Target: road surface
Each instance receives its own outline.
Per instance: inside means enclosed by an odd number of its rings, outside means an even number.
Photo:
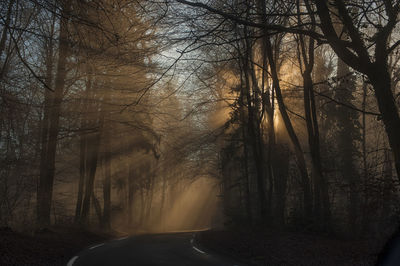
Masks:
[[[117,239],[112,241],[96,245],[84,250],[75,256],[69,261],[67,266],[128,266],[167,265],[182,266],[186,265],[195,266],[205,265],[216,266],[227,266],[242,265],[228,258],[225,258],[219,255],[212,254],[208,251],[204,250],[195,243],[194,238],[194,233],[171,233],[169,234],[143,235]]]

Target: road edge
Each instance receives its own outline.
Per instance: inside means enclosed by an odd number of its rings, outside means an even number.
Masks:
[[[258,266],[255,263],[247,260],[242,257],[236,255],[217,248],[210,247],[203,243],[201,239],[201,234],[207,231],[202,231],[198,232],[195,232],[193,238],[193,245],[195,245],[200,249],[204,251],[213,255],[219,256],[236,262],[243,266],[243,265],[252,266]],[[206,230],[209,231],[213,231],[211,230]]]

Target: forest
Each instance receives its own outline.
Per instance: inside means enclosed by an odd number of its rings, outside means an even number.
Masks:
[[[213,250],[237,254],[245,265],[373,265],[387,240],[398,230],[400,214],[400,0],[270,0],[3,0],[0,4],[0,236],[0,253],[9,254],[8,262],[0,258],[1,265],[29,265],[10,261],[21,255],[4,248],[21,237],[46,237],[47,244],[51,242],[49,235],[70,230],[102,233],[110,237],[200,230],[198,243]],[[269,243],[288,243],[291,236],[301,242],[307,236],[334,242],[339,246],[356,248],[345,262],[328,260],[331,264],[304,257],[305,262],[282,260],[281,255],[267,256]],[[328,252],[334,252],[333,244],[326,244]],[[299,247],[292,254],[306,252]],[[42,261],[34,265],[53,265]]]

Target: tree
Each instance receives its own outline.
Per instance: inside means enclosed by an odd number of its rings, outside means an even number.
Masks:
[[[314,215],[319,220],[318,222],[325,229],[329,226],[331,217],[329,195],[327,182],[323,174],[322,166],[319,125],[317,113],[313,79],[312,77],[315,61],[315,57],[314,53],[315,47],[315,40],[309,36],[307,41],[303,35],[299,35],[298,54],[298,59],[303,79],[303,88],[305,115],[308,136],[308,140],[312,162],[312,175],[314,179]],[[308,0],[304,1],[306,9],[310,15],[311,27],[311,31],[315,31],[315,19],[312,8]],[[297,1],[297,13],[300,14],[300,1]],[[298,24],[303,25],[301,15],[298,15]]]
[[[60,23],[59,38],[58,58],[54,88],[54,92],[52,92],[52,101],[49,108],[48,129],[45,125],[42,129],[48,131],[48,136],[46,141],[42,145],[42,149],[46,150],[41,157],[43,169],[41,169],[37,195],[37,222],[39,227],[46,227],[50,225],[50,216],[55,168],[55,161],[57,145],[62,98],[63,98],[64,88],[67,72],[66,65],[69,52],[68,35],[68,24],[70,7],[68,3],[62,3]]]
[[[341,0],[333,1],[316,1],[317,12],[321,23],[320,26],[324,36],[339,58],[349,66],[367,76],[373,87],[375,95],[385,128],[389,143],[393,153],[398,177],[400,181],[400,136],[400,120],[398,108],[393,93],[391,83],[392,83],[388,64],[388,59],[391,52],[393,52],[400,43],[400,41],[393,42],[392,33],[397,24],[397,19],[400,9],[400,3],[391,1],[376,2],[377,11],[370,11],[367,7],[362,5],[357,9]],[[343,26],[344,31],[348,33],[349,39],[344,41],[341,37],[341,33],[336,33],[333,22],[334,8],[338,13],[338,18]],[[384,11],[384,19],[381,21],[369,20],[374,14],[374,12]],[[373,29],[369,32],[365,32],[362,27],[371,21]],[[358,22],[359,14],[363,14],[362,19]],[[373,54],[371,54],[372,48],[369,47],[375,48]]]

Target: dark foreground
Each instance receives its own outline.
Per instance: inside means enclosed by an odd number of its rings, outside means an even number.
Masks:
[[[17,266],[65,266],[71,257],[83,249],[91,245],[106,241],[113,236],[98,232],[91,232],[77,228],[69,228],[63,227],[61,228],[53,228],[32,234],[24,233],[20,233],[13,231],[9,228],[0,228],[0,266],[6,266],[10,265]]]
[[[102,266],[155,265],[177,265],[204,266],[208,265],[213,266],[238,265],[240,264],[230,259],[219,256],[203,250],[194,239],[194,233],[172,233],[168,234],[144,235],[118,239],[104,243],[98,244],[80,252],[70,260],[68,266]]]
[[[357,240],[341,239],[336,237],[320,236],[311,234],[291,232],[280,232],[257,230],[238,230],[228,231],[208,231],[202,232],[199,236],[199,241],[210,249],[227,255],[234,256],[254,265],[278,265],[293,266],[304,265],[311,266],[315,265],[334,266],[364,266],[375,265],[378,257],[387,239],[373,239]],[[393,264],[399,266],[400,264]]]
[[[107,265],[118,266],[143,265],[216,265],[220,266],[229,265],[333,265],[374,265],[381,250],[386,240],[372,240],[354,241],[290,232],[265,232],[259,230],[208,231],[197,233],[194,241],[192,233],[183,233],[148,235],[134,236],[126,238],[119,238],[99,232],[95,233],[77,229],[69,228],[53,229],[32,235],[23,234],[0,228],[0,265],[49,265],[56,266],[60,265],[89,266],[94,265],[98,266]]]

